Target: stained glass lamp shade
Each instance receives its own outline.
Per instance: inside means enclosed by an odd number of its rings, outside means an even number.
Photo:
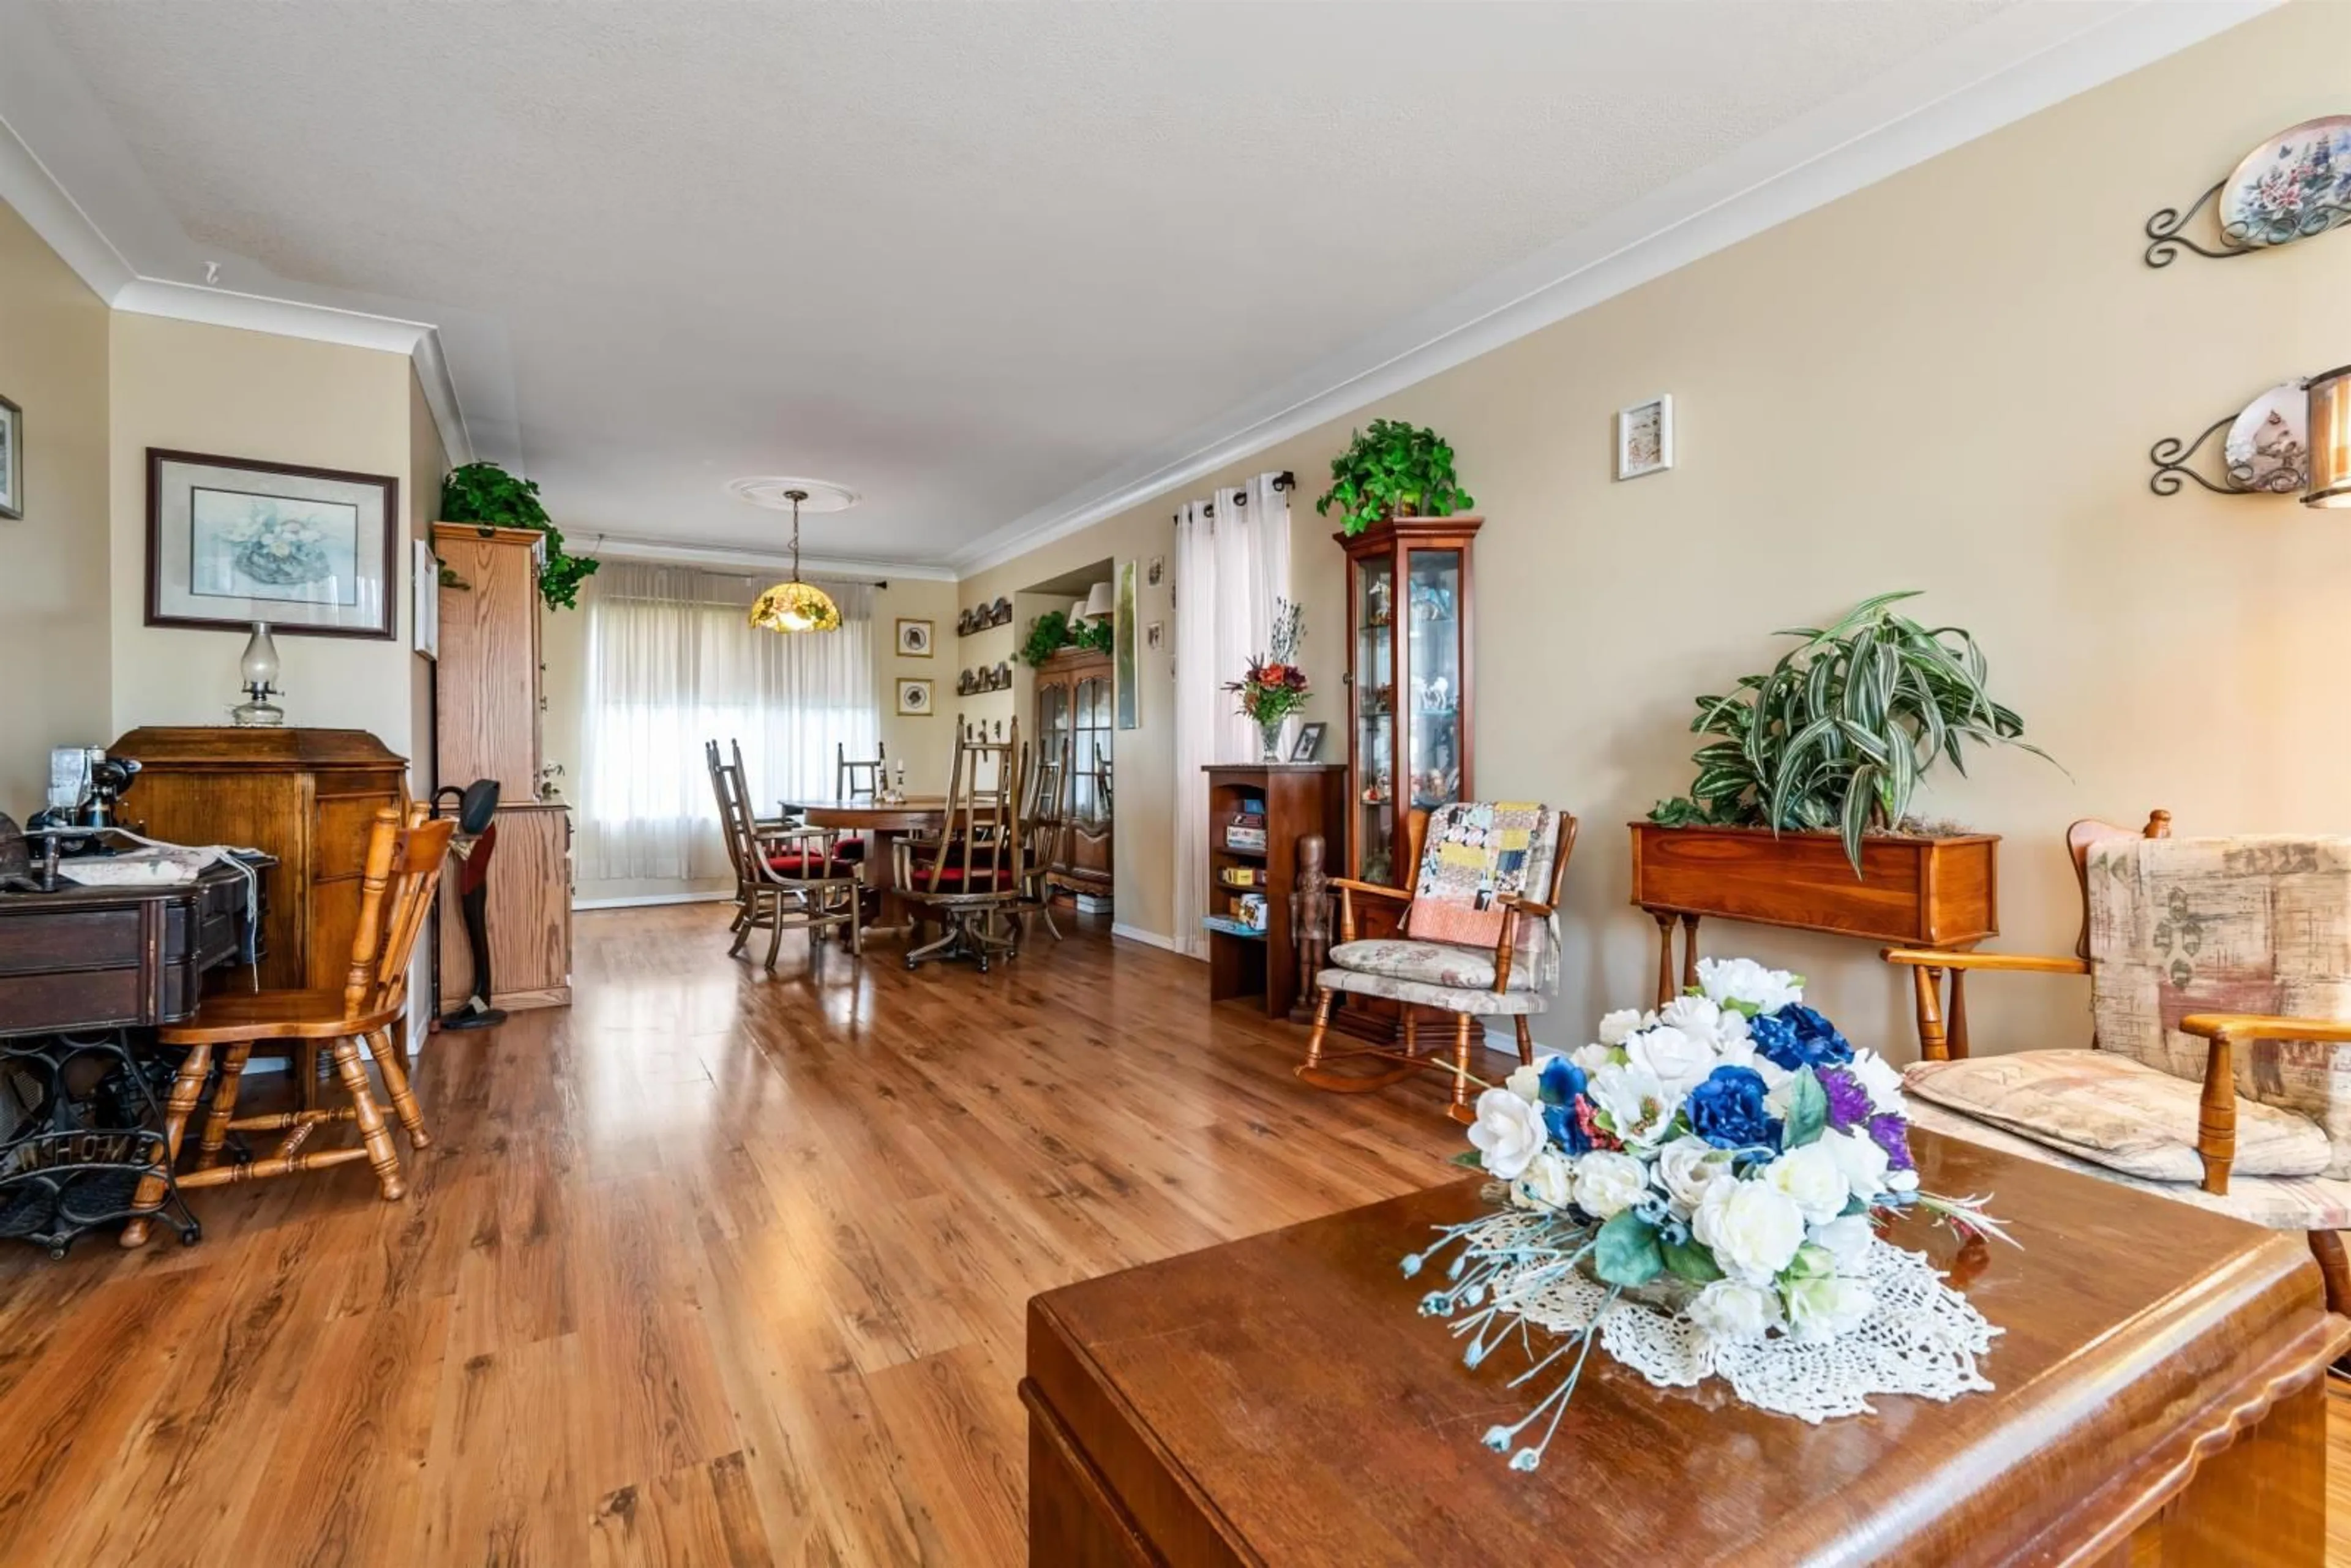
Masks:
[[[786,493],[792,503],[792,572],[789,580],[771,586],[761,594],[750,612],[749,621],[752,627],[782,632],[821,632],[838,629],[842,620],[837,605],[821,589],[800,580],[799,553],[799,506],[808,497],[805,491],[795,490]]]

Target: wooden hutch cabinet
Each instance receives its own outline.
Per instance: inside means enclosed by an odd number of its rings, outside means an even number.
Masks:
[[[1065,758],[1064,800],[1068,831],[1060,837],[1063,848],[1048,872],[1057,888],[1109,901],[1113,889],[1112,764],[1114,720],[1112,662],[1107,653],[1069,649],[1053,654],[1035,668],[1035,735],[1040,758]]]
[[[1482,517],[1461,515],[1443,517],[1404,517],[1375,525],[1360,534],[1337,536],[1348,557],[1351,758],[1347,867],[1358,880],[1407,887],[1416,869],[1404,863],[1407,813],[1468,799],[1472,786],[1472,549]]]

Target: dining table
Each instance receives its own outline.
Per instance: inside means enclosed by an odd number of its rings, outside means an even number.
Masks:
[[[909,795],[888,802],[868,794],[833,800],[789,800],[779,802],[786,818],[798,817],[810,827],[866,835],[872,845],[867,862],[867,882],[878,894],[881,906],[879,921],[866,928],[869,934],[903,934],[914,925],[897,886],[892,844],[899,836],[933,836],[944,829],[948,801],[945,795]]]

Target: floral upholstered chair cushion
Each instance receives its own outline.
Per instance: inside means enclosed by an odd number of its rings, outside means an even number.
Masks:
[[[2195,1146],[2200,1084],[2155,1070],[2116,1051],[2049,1050],[1913,1065],[1905,1075],[1911,1093],[2085,1160],[2154,1181],[2197,1183],[2203,1168]],[[2240,1104],[2234,1175],[2244,1176],[2308,1176],[2325,1171],[2332,1155],[2325,1134],[2305,1115],[2247,1102]]]
[[[1496,993],[1496,952],[1510,914],[1504,898],[1548,891],[1561,837],[1561,813],[1539,804],[1459,801],[1432,812],[1402,937],[1341,943],[1329,952],[1330,966],[1316,977],[1323,987],[1459,1012],[1502,1014],[1539,1012],[1557,977],[1558,944],[1552,920],[1515,920],[1512,959],[1505,990]]]

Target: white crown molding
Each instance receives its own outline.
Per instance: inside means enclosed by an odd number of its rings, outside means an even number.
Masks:
[[[726,569],[734,568],[763,571],[788,571],[793,563],[789,553],[623,536],[600,535],[580,548],[593,556]],[[800,570],[813,578],[957,581],[957,573],[949,565],[871,560],[802,554]],[[569,538],[576,545],[585,535],[575,529]]]
[[[474,449],[435,325],[388,316],[141,276],[5,118],[0,118],[0,199],[15,209],[111,309],[402,354],[411,359],[452,465],[472,461]]]
[[[2024,117],[2211,37],[2282,4],[2283,0],[2128,0],[2119,3],[2012,6],[1938,51],[1657,192],[1549,250],[1346,350],[1269,393],[982,537],[948,559],[965,577],[988,570],[1166,493]]]

